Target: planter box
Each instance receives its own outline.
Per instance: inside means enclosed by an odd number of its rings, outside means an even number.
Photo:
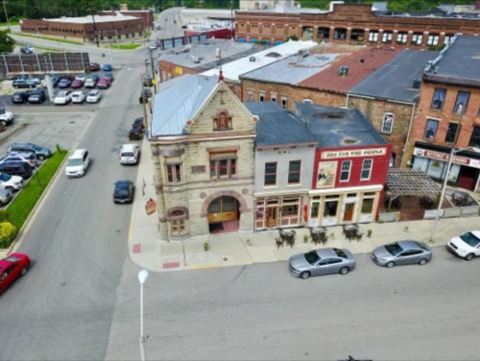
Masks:
[[[478,216],[479,214],[479,207],[477,206],[469,206],[467,207],[463,207],[461,208],[461,212],[462,216]]]
[[[383,213],[379,213],[379,219],[377,220],[384,222],[395,222],[400,220],[400,212],[387,212]]]
[[[446,208],[448,209],[444,209],[442,217],[444,218],[455,217],[460,217],[462,213],[462,209],[460,208]]]

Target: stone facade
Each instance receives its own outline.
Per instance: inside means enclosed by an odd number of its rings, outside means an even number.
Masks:
[[[152,150],[155,167],[155,179],[161,238],[166,239],[201,236],[209,233],[209,204],[221,196],[234,198],[238,203],[240,231],[253,231],[254,156],[255,119],[222,81],[211,96],[193,119],[188,120],[185,133],[183,136],[151,139]],[[223,155],[235,159],[235,172],[226,177],[211,176],[212,159],[224,159]],[[231,129],[220,131],[214,130],[214,120],[222,112],[226,112],[231,120]],[[168,164],[180,165],[176,168],[180,173],[179,182],[169,182]],[[176,220],[183,221],[185,229],[180,232],[174,229]]]

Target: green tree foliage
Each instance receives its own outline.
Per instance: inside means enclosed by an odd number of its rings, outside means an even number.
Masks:
[[[14,49],[15,43],[14,39],[9,36],[9,30],[0,30],[0,53],[9,53],[13,52]]]

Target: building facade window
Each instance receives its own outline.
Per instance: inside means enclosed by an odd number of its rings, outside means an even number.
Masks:
[[[393,34],[391,31],[385,31],[382,36],[382,42],[385,43],[390,43],[392,42]]]
[[[218,179],[231,178],[237,175],[237,159],[236,152],[226,152],[224,153],[210,153],[210,175],[211,179]]]
[[[177,220],[172,220],[170,221],[171,225],[171,235],[175,236],[184,235],[186,232],[185,220],[183,219],[175,219]]]
[[[480,147],[480,126],[474,126],[470,140],[469,145],[469,146],[476,147]]]
[[[393,130],[394,120],[394,114],[389,112],[388,112],[384,114],[382,125],[382,133],[389,134],[391,134]]]
[[[259,92],[259,102],[264,102],[265,100],[265,92]]]
[[[459,91],[457,95],[456,101],[454,107],[453,112],[457,114],[464,114],[467,108],[470,96],[470,92],[466,91]]]
[[[326,198],[324,203],[323,216],[326,217],[332,217],[336,218],[337,217],[338,205],[339,201],[338,196],[327,196],[324,198]]]
[[[270,99],[272,102],[276,102],[277,100],[277,94],[275,93],[271,93]]]
[[[296,184],[300,183],[301,173],[301,162],[300,160],[296,160],[294,161],[290,161],[289,163],[288,180],[288,184]]]
[[[412,44],[418,45],[422,45],[423,41],[423,34],[421,33],[414,33],[412,36]]]
[[[445,142],[450,143],[455,143],[457,136],[459,125],[460,124],[456,123],[450,122],[446,133]]]
[[[365,159],[362,161],[361,180],[369,180],[371,176],[373,165],[373,159]]]
[[[399,44],[406,44],[407,42],[408,37],[408,33],[404,32],[399,32],[397,35],[396,43],[397,42]]]
[[[368,40],[371,42],[378,42],[378,35],[379,35],[378,31],[371,31],[369,32],[369,36]]]
[[[234,129],[232,127],[232,118],[227,111],[219,111],[213,118],[213,130],[216,131],[222,131]]]
[[[441,110],[443,107],[445,101],[446,95],[447,90],[444,88],[435,88],[435,89],[432,100],[431,108],[435,110]]]
[[[277,162],[266,162],[265,164],[264,181],[264,185],[267,186],[274,186],[276,185],[277,173]]]
[[[351,161],[349,160],[344,160],[346,161],[342,161],[341,165],[340,180],[341,182],[345,182],[349,181],[350,177],[351,165]]]
[[[439,121],[434,119],[427,118],[424,136],[425,139],[432,141],[434,140],[438,127]]]
[[[362,203],[361,212],[363,214],[371,214],[373,209],[374,202],[374,198],[364,198]]]
[[[431,46],[435,46],[439,44],[439,35],[435,34],[430,34],[427,40],[427,44]]]
[[[247,91],[247,101],[253,101],[253,92],[251,91]]]
[[[180,183],[182,180],[182,164],[180,163],[176,163],[174,164],[168,164],[166,165],[167,175],[167,182],[172,184],[176,183]]]
[[[288,98],[283,96],[281,98],[281,105],[283,108],[287,108],[287,104]]]

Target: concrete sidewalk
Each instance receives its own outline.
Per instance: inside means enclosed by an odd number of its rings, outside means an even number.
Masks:
[[[190,270],[268,262],[284,261],[294,254],[321,247],[312,243],[309,236],[309,230],[305,228],[296,229],[296,241],[294,247],[276,247],[275,240],[279,231],[271,231],[212,234],[180,241],[161,241],[158,230],[157,213],[146,215],[145,204],[149,198],[155,199],[155,191],[153,179],[153,163],[150,153],[150,145],[145,139],[142,146],[142,155],[138,173],[136,196],[133,206],[129,237],[129,251],[132,261],[139,266],[153,271]],[[345,239],[341,226],[329,227],[326,247],[348,248],[354,253],[365,253],[384,243],[404,239],[413,239],[426,242],[429,246],[443,246],[450,238],[467,230],[479,228],[480,216],[473,217],[441,219],[435,233],[434,242],[430,242],[433,221],[425,220],[404,222],[361,224],[361,229],[364,233],[362,241],[349,241]],[[207,240],[210,250],[204,251],[204,244]],[[371,229],[371,237],[366,236]],[[305,235],[308,239],[304,240]]]

